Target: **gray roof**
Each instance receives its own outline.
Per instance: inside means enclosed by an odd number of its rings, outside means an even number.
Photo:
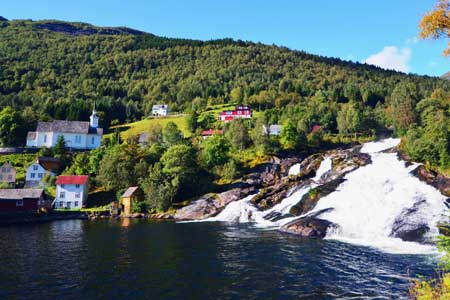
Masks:
[[[131,197],[135,192],[139,190],[139,187],[130,187],[130,189],[129,187],[121,197]]]
[[[102,134],[104,129],[100,128],[95,129],[90,127],[90,123],[87,121],[73,121],[55,120],[51,122],[38,122],[36,132],[54,132],[69,133],[92,134]]]
[[[43,194],[44,190],[42,189],[0,189],[0,199],[3,200],[21,200],[25,198],[33,198],[37,199],[41,197]]]

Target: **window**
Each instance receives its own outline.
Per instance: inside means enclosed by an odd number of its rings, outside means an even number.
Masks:
[[[36,173],[31,173],[30,176],[33,180],[36,176]]]
[[[63,184],[61,184],[61,188],[65,188],[65,185]]]
[[[77,201],[75,201],[74,204],[75,207],[78,207],[79,206],[79,202]]]
[[[62,208],[63,208],[64,204],[64,202],[62,201],[59,202],[59,207]]]
[[[0,175],[0,181],[3,180],[3,175]]]
[[[43,178],[43,173],[38,173],[38,178],[41,179]]]
[[[76,193],[75,194],[75,198],[80,198],[80,193],[78,192]]]
[[[2,172],[6,172],[6,168],[2,167]]]
[[[76,137],[75,135],[75,143],[80,144],[81,142],[81,136],[77,135]]]
[[[24,204],[23,201],[16,201],[16,207],[23,207]]]
[[[92,137],[91,142],[93,144],[95,144],[95,137]]]
[[[76,184],[76,188],[80,188],[80,184]]]
[[[38,165],[33,165],[33,171],[37,171],[38,169]]]
[[[65,198],[65,192],[60,192],[60,197],[61,199]]]
[[[66,204],[66,208],[71,208],[71,203],[69,200]]]
[[[47,135],[44,135],[44,143],[48,142],[47,141]]]
[[[12,175],[8,175],[8,180],[11,181],[12,181]]]

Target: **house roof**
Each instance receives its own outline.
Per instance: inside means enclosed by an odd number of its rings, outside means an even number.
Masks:
[[[86,184],[88,180],[89,176],[87,175],[61,175],[63,176],[58,176],[56,183],[57,185],[64,184]]]
[[[139,190],[139,187],[129,187],[124,193],[121,197],[130,197]]]
[[[0,199],[7,200],[21,200],[25,198],[39,198],[43,195],[44,191],[43,189],[0,189]]]
[[[222,135],[224,134],[224,130],[218,130],[208,129],[210,130],[206,130],[202,131],[202,136],[211,136],[216,134],[218,135]]]
[[[6,162],[2,165],[0,166],[3,167],[11,167],[12,168],[13,167],[11,163],[10,162]]]
[[[72,133],[95,134],[103,134],[103,128],[94,128],[90,127],[90,123],[86,121],[71,121],[59,120],[55,120],[50,122],[38,122],[36,132],[51,132]]]

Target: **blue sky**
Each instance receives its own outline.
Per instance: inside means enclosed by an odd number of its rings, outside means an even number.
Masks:
[[[442,57],[442,52],[446,45],[446,41],[426,41],[418,40],[418,23],[422,15],[434,6],[435,0],[380,0],[376,1],[354,0],[279,0],[275,1],[237,0],[146,0],[81,0],[77,1],[45,0],[17,0],[11,1],[3,0],[0,14],[9,19],[53,19],[86,22],[101,26],[126,26],[164,36],[207,40],[226,37],[278,45],[322,55],[363,62],[368,62],[385,67],[419,74],[440,75],[450,70],[450,59]]]

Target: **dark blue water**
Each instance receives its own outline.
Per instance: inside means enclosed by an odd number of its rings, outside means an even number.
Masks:
[[[216,223],[152,223],[144,221],[84,221],[74,220],[35,225],[0,227],[0,299],[225,299],[401,299],[406,298],[411,276],[418,274],[432,276],[436,261],[426,256],[393,255],[382,253],[375,250],[334,241],[303,239],[273,231],[257,229],[247,225],[232,226]]]

